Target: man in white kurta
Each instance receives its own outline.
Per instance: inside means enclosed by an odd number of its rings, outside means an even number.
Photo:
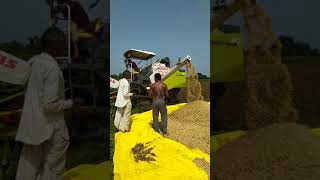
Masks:
[[[34,57],[29,61],[31,66],[31,73],[27,84],[24,104],[21,119],[15,140],[24,143],[20,158],[16,178],[18,180],[62,180],[65,166],[66,154],[69,144],[69,136],[67,127],[64,118],[64,110],[72,107],[73,104],[71,100],[65,100],[64,93],[64,80],[63,75],[55,59],[47,53],[42,53]],[[47,37],[46,43],[49,43],[54,40]],[[46,47],[49,48],[54,48],[54,42],[52,42],[52,47]],[[57,31],[56,29],[51,31]]]
[[[131,103],[130,96],[132,96],[132,93],[130,93],[130,85],[128,81],[131,77],[131,73],[127,71],[126,70],[123,74],[123,78],[120,80],[119,81],[119,86],[116,100],[115,105],[117,108],[114,121],[115,127],[119,130],[123,132],[125,132],[129,130],[129,117],[131,113],[132,104]]]

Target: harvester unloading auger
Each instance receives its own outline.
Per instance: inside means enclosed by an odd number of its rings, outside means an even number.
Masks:
[[[239,11],[243,17],[245,26],[248,36],[248,43],[246,76],[247,96],[246,112],[247,126],[250,129],[266,126],[266,125],[278,122],[293,122],[297,120],[298,116],[297,111],[293,108],[291,95],[292,87],[290,75],[286,65],[281,63],[281,43],[274,33],[272,31],[271,20],[257,4],[255,0],[236,0],[227,4],[222,4],[215,8],[215,14],[211,21],[211,32],[215,33],[224,23],[227,19]],[[217,51],[213,51],[213,61],[223,61],[223,59],[215,59]],[[210,64],[214,66],[214,62]],[[215,76],[213,76],[214,81]]]
[[[152,62],[152,58],[157,55],[155,53],[134,49],[130,49],[124,53],[126,69],[125,71],[131,71],[131,78],[130,83],[131,89],[134,94],[133,98],[140,98],[139,101],[141,101],[141,98],[150,98],[148,95],[148,91],[152,83],[154,83],[154,75],[159,72],[162,76],[162,81],[168,86],[169,92],[169,103],[175,103],[179,100],[189,102],[196,100],[202,100],[201,89],[201,85],[198,81],[198,75],[196,71],[191,62],[191,58],[188,54],[185,58],[179,60],[176,66],[170,67],[170,60],[166,58]],[[144,60],[147,64],[145,67],[141,68],[137,71],[132,66],[131,59],[140,60],[139,64]],[[111,78],[110,81],[110,86],[113,88],[117,88],[118,81]]]

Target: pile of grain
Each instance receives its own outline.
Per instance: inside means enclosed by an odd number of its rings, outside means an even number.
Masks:
[[[194,101],[187,104],[176,111],[168,115],[168,126],[169,138],[179,142],[191,148],[198,148],[206,153],[210,153],[210,103],[203,101]]]
[[[205,171],[208,175],[208,179],[210,179],[210,162],[209,164],[206,160],[205,162],[205,159],[200,159],[198,158],[194,160],[194,163],[200,168]]]
[[[198,80],[198,74],[194,66],[190,63],[189,63],[185,66],[187,66],[187,77],[186,88],[182,88],[179,93],[178,96],[178,100],[181,102],[190,102],[198,100],[203,100],[201,85],[201,84]]]
[[[169,114],[168,119],[168,128],[169,138],[176,141],[181,143],[192,149],[197,148],[209,154],[210,152],[210,103],[203,101],[194,101],[187,104],[173,113]],[[203,169],[209,175],[210,168],[210,164],[205,161],[206,160],[200,159],[196,159],[195,162],[199,168]]]
[[[214,154],[213,163],[214,173],[210,176],[213,176],[215,180],[243,180],[254,179],[265,180],[269,179],[276,180],[302,180],[300,179],[316,180],[320,179],[320,138],[316,136],[308,129],[300,125],[293,123],[282,123],[272,125],[252,131],[247,134],[236,141],[221,148]]]
[[[298,118],[298,113],[293,107],[291,93],[293,91],[290,74],[286,65],[281,63],[281,43],[273,33],[270,19],[259,6],[257,6],[255,1],[247,0],[242,0],[240,10],[245,22],[246,29],[250,35],[248,38],[248,49],[247,80],[246,78],[248,100],[246,104],[247,106],[246,110],[247,124],[248,129],[253,129],[263,127],[274,123],[287,122],[295,122]]]
[[[247,127],[251,129],[263,127],[274,123],[287,122],[296,122],[298,118],[298,114],[292,105],[292,100],[290,92],[292,92],[292,86],[290,78],[290,75],[286,66],[282,64],[260,64],[256,65],[249,70],[247,82],[248,90],[249,97],[248,98],[246,111],[247,123]]]

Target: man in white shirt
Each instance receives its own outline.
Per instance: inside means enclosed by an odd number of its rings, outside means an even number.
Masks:
[[[130,98],[130,97],[134,94],[130,93],[130,85],[128,81],[131,77],[131,73],[129,71],[125,71],[123,74],[123,78],[120,80],[119,81],[119,86],[116,100],[115,105],[117,107],[117,111],[116,111],[114,123],[117,129],[123,132],[125,132],[129,130],[129,119],[128,119],[131,113],[131,110],[132,106]]]
[[[15,140],[24,143],[20,158],[16,178],[18,180],[62,180],[65,166],[66,154],[69,144],[69,136],[68,131],[64,117],[64,110],[72,107],[73,103],[71,100],[65,100],[64,93],[64,80],[63,75],[56,61],[53,57],[64,55],[66,41],[64,33],[56,28],[49,28],[42,36],[42,41],[43,53],[32,58],[29,62],[31,66],[31,73],[27,83],[25,98],[21,119]]]

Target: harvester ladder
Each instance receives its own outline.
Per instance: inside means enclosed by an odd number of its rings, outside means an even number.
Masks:
[[[89,90],[91,95],[92,95],[92,105],[94,112],[96,112],[97,106],[97,99],[96,88],[95,90],[96,85],[95,72],[97,68],[96,69],[95,59],[94,57],[90,57],[92,61],[91,62],[93,63],[89,64],[81,64],[72,62],[71,51],[71,9],[69,5],[66,5],[68,9],[68,15],[67,19],[60,19],[60,18],[57,20],[63,20],[67,21],[67,28],[66,32],[68,39],[68,52],[67,57],[56,57],[57,60],[61,60],[64,62],[59,66],[63,69],[67,69],[68,71],[68,85],[70,89],[70,95],[73,100],[74,98],[74,93],[73,93],[75,89],[87,89]],[[72,72],[76,72],[78,70],[85,70],[89,72],[89,76],[90,82],[85,84],[79,83],[73,83],[73,79],[74,77],[72,73]],[[72,111],[72,115],[74,113],[73,109]],[[53,22],[52,20],[51,18],[51,22]]]

